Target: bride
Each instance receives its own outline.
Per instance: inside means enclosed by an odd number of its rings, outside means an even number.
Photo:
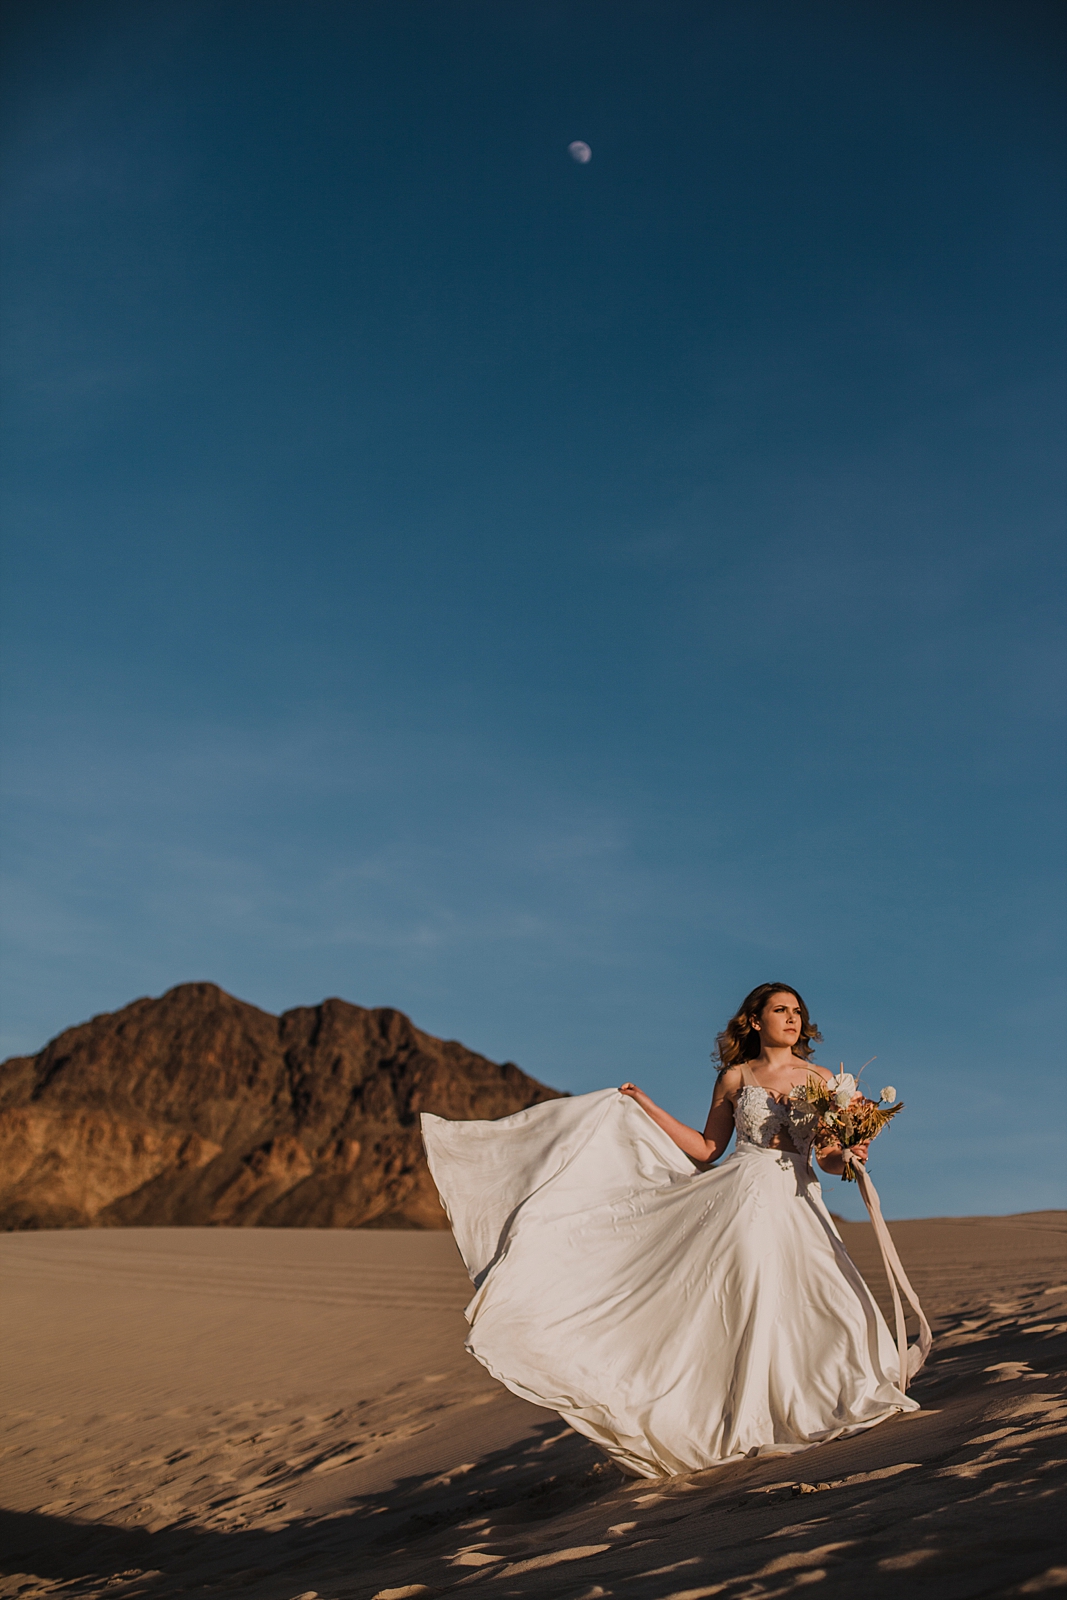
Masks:
[[[476,1291],[467,1309],[469,1350],[509,1389],[533,1403],[554,1409],[633,1475],[651,1477],[689,1472],[747,1456],[789,1453],[873,1426],[894,1413],[919,1409],[901,1390],[896,1348],[884,1319],[840,1240],[812,1169],[814,1129],[811,1111],[787,1097],[811,1075],[831,1076],[809,1058],[818,1033],[799,994],[788,985],[766,983],[752,991],[716,1041],[720,1072],[703,1134],[677,1120],[634,1084],[546,1102],[494,1122],[458,1122],[422,1115],[429,1164]],[[824,1173],[843,1171],[841,1147],[819,1142],[813,1156]],[[721,1160],[735,1131],[735,1151]]]

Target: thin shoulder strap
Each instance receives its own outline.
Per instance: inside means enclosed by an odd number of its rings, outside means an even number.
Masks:
[[[746,1061],[741,1061],[740,1066],[742,1080],[742,1084],[748,1086],[755,1086]]]

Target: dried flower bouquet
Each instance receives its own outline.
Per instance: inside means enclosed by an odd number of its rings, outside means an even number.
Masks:
[[[828,1081],[812,1076],[792,1091],[791,1098],[798,1107],[807,1106],[816,1119],[816,1146],[821,1147],[833,1142],[847,1150],[876,1137],[896,1114],[903,1109],[903,1103],[896,1103],[896,1090],[891,1086],[882,1088],[878,1102],[868,1099],[859,1092],[857,1079],[844,1071],[843,1066],[841,1072]],[[842,1175],[845,1181],[857,1181],[853,1163],[846,1161]]]

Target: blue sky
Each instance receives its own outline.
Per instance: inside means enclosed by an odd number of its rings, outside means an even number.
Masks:
[[[1063,1204],[1063,1115],[1022,1119],[1018,1103],[1062,1106],[1063,922],[1062,596],[1064,391],[1063,12],[1056,4],[433,3],[39,0],[8,6],[4,130],[4,1051],[34,1050],[63,1026],[185,980],[207,978],[272,1011],[334,995],[407,1011],[417,1023],[576,1092],[633,1076],[682,1116],[704,1118],[713,1035],[749,987],[770,977],[800,986],[825,1034],[824,1060],[862,1063],[908,1102],[872,1166],[890,1215],[1015,1211]],[[852,1191],[833,1184],[830,1204],[852,1213]],[[568,159],[572,139],[592,145],[588,166]]]

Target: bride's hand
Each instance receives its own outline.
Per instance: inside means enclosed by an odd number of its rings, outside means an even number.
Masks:
[[[632,1098],[639,1099],[643,1093],[638,1086],[629,1081],[619,1086],[619,1092]]]

